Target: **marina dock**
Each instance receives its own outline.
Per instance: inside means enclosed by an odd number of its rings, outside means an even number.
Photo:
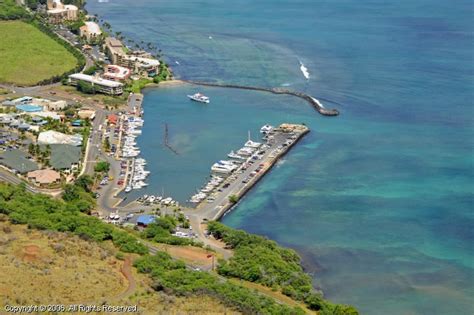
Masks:
[[[209,193],[208,198],[204,199],[196,205],[195,214],[202,219],[211,220],[218,220],[238,202],[276,163],[283,156],[305,135],[310,131],[305,125],[283,124],[274,129],[268,134],[264,149],[257,149],[259,154],[253,155],[236,170],[217,186],[213,192]]]

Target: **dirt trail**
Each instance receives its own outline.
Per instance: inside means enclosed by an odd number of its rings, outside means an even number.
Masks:
[[[120,271],[125,278],[126,278],[128,282],[128,286],[126,290],[115,298],[117,299],[121,299],[127,297],[133,293],[135,291],[136,287],[136,282],[134,276],[133,278],[132,269],[132,260],[131,256],[127,256],[125,259]]]

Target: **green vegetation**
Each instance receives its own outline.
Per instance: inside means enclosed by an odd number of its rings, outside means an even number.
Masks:
[[[281,247],[275,242],[260,236],[249,234],[243,231],[230,228],[218,222],[209,222],[208,226],[208,230],[216,239],[220,239],[234,250],[234,256],[227,261],[220,261],[218,268],[218,273],[228,277],[234,277],[261,284],[276,289],[280,289],[282,293],[298,301],[304,301],[310,309],[321,311],[321,314],[358,314],[354,307],[348,306],[334,305],[324,300],[321,295],[315,292],[312,286],[312,281],[309,275],[304,272],[300,264],[300,258],[295,251]]]
[[[94,65],[92,66],[91,66],[84,70],[83,73],[87,75],[93,75],[98,69],[98,67]]]
[[[2,36],[0,43],[0,58],[2,62],[0,66],[0,82],[12,83],[22,85],[30,85],[57,80],[65,73],[75,69],[79,61],[61,45],[52,38],[43,33],[32,25],[21,21],[4,21],[0,23],[0,32]]]
[[[174,261],[167,253],[159,252],[154,256],[145,256],[140,258],[134,263],[139,272],[150,274],[154,281],[152,287],[157,291],[165,291],[180,296],[192,294],[200,294],[204,293],[216,296],[227,305],[233,305],[240,311],[247,314],[305,314],[301,308],[291,308],[285,305],[278,304],[273,300],[254,291],[231,283],[227,281],[222,281],[214,275],[204,272],[187,270],[185,264],[180,261]]]
[[[168,215],[158,218],[156,218],[154,223],[149,225],[140,235],[144,238],[159,243],[163,243],[173,245],[195,245],[202,246],[202,243],[197,244],[194,240],[187,238],[181,238],[170,234],[175,232],[178,222],[178,221],[175,217]]]
[[[158,84],[160,82],[165,81],[171,78],[172,75],[169,69],[167,64],[160,60],[159,72],[160,73],[153,78],[153,82]]]
[[[12,20],[26,18],[29,16],[28,12],[22,7],[18,5],[17,5],[15,0],[3,0],[1,1],[0,2],[0,20]],[[5,33],[1,32],[0,33],[4,34]]]
[[[94,217],[84,215],[82,212],[88,212],[94,205],[94,200],[91,194],[84,189],[82,180],[78,180],[78,182],[72,185],[66,185],[63,193],[62,200],[58,199],[54,199],[48,196],[40,194],[33,194],[27,191],[23,185],[13,186],[8,184],[0,183],[0,213],[7,214],[13,224],[27,224],[29,228],[73,233],[85,239],[97,241],[111,240],[122,252],[145,254],[149,250],[135,238],[126,232],[115,228],[105,223]]]
[[[228,198],[230,203],[234,204],[238,202],[239,199],[238,198],[236,195],[230,195]]]
[[[87,82],[83,81],[79,81],[76,86],[78,91],[79,91],[86,94],[95,94],[96,92],[95,87],[91,84]]]
[[[133,93],[140,93],[142,89],[146,87],[147,84],[153,83],[153,81],[145,78],[141,78],[141,79],[133,81],[132,82],[132,83],[125,88],[125,91]]]
[[[99,161],[94,167],[94,171],[98,173],[108,173],[108,172],[110,168],[110,163],[105,161]]]

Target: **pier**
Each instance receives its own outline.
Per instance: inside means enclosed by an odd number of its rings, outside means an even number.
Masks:
[[[238,202],[263,177],[300,139],[310,131],[306,126],[302,125],[286,124],[282,124],[271,133],[272,137],[272,141],[267,141],[268,148],[259,160],[252,160],[251,164],[244,168],[240,168],[217,187],[215,192],[211,194],[212,198],[211,201],[205,199],[197,205],[193,213],[202,220],[218,220]]]
[[[335,116],[339,115],[339,111],[336,109],[327,109],[322,105],[320,101],[313,97],[309,95],[302,92],[295,91],[288,89],[279,87],[275,88],[270,88],[250,86],[231,84],[220,83],[206,82],[187,80],[182,80],[184,82],[196,85],[215,87],[231,88],[249,90],[260,91],[267,92],[275,94],[282,94],[291,95],[302,99],[306,101],[322,115],[325,116]]]

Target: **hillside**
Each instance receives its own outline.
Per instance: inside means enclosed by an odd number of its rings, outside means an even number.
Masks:
[[[178,297],[156,292],[150,287],[151,281],[146,275],[136,273],[129,263],[115,258],[116,250],[110,243],[87,242],[78,237],[58,232],[31,230],[23,225],[13,225],[6,221],[6,217],[2,215],[0,225],[0,290],[1,310],[5,305],[56,304],[100,304],[104,302],[111,305],[138,305],[139,314],[152,313],[186,313],[201,314],[218,313],[237,314],[237,312],[225,307],[218,301],[208,296],[192,297]]]

